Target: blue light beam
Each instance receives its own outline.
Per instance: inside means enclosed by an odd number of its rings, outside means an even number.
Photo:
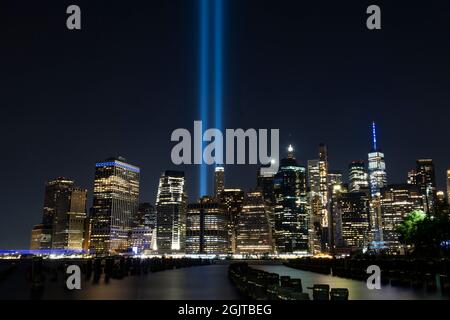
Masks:
[[[209,84],[209,30],[209,0],[200,0],[200,9],[199,16],[200,14],[199,33],[200,37],[199,46],[199,87],[199,104],[200,118],[203,123],[203,128],[208,128],[208,114],[209,92],[208,84]],[[200,166],[199,189],[199,195],[200,197],[207,194],[208,187],[207,174],[207,166],[203,161]],[[202,154],[205,144],[202,143]],[[200,158],[203,159],[203,153]]]
[[[215,0],[214,17],[214,26],[215,30],[214,37],[214,64],[215,68],[214,81],[214,106],[215,112],[214,117],[215,127],[223,132],[223,62],[223,0]],[[223,145],[217,145],[216,152],[217,159],[223,158]]]

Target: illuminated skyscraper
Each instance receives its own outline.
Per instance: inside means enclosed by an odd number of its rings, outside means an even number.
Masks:
[[[380,199],[380,190],[387,185],[386,165],[385,164],[384,155],[378,147],[377,142],[376,127],[375,123],[372,123],[372,135],[373,141],[372,149],[368,156],[369,183],[370,187],[372,201],[371,202],[370,227],[372,240],[371,247],[376,249],[382,247],[383,236],[382,229],[382,219]]]
[[[84,225],[86,217],[86,190],[74,187],[74,181],[63,177],[58,177],[57,179],[46,182],[44,202],[42,224],[34,226],[32,233],[32,242],[31,247],[34,249],[66,249],[81,250],[84,237]]]
[[[96,163],[91,224],[92,225],[90,247],[95,253],[104,254],[123,252],[129,249],[129,236],[132,230],[132,220],[138,210],[139,198],[140,169],[126,162],[125,158],[119,157],[117,158],[110,158],[102,162]]]
[[[370,204],[370,193],[368,189],[361,189],[361,191],[347,192],[339,192],[333,195],[333,203],[334,243],[336,247],[336,252],[344,253],[348,253],[361,250],[367,247],[369,240],[369,226]]]
[[[215,167],[214,178],[214,195],[217,199],[220,198],[220,195],[223,190],[225,187],[225,172],[224,167],[220,166],[216,166],[218,167]]]
[[[367,172],[365,168],[365,164],[363,160],[358,160],[356,161],[352,161],[349,166],[349,192],[357,192],[361,189],[368,189],[369,187],[369,180]]]
[[[424,208],[426,213],[432,214],[435,212],[436,200],[436,189],[435,170],[434,165],[432,159],[418,159],[416,162],[416,184],[419,188],[421,193],[424,200]]]
[[[242,210],[244,198],[244,190],[235,188],[237,189],[224,189],[222,193],[221,192],[220,202],[225,205],[229,219],[230,222],[229,235],[231,250],[232,254],[236,252],[236,229],[238,218]]]
[[[382,190],[381,206],[383,217],[383,238],[386,245],[390,251],[398,252],[401,247],[398,239],[398,235],[396,229],[401,223],[407,215],[414,211],[423,211],[423,200],[418,187],[410,184],[401,184],[399,185],[390,185],[383,189]]]
[[[298,165],[294,157],[293,151],[293,147],[289,145],[288,152],[288,157],[281,160],[278,172],[274,178],[274,183],[275,203],[274,214],[276,245],[276,249],[278,253],[306,253],[308,250],[308,226],[306,182],[306,171],[304,167]]]
[[[313,253],[329,252],[329,205],[328,201],[329,195],[329,182],[327,154],[327,147],[323,144],[319,144],[319,160],[308,160],[308,180],[310,189],[309,198],[309,205],[311,212],[309,230],[309,246]]]
[[[75,187],[71,187],[62,191],[58,198],[53,224],[52,247],[54,249],[79,250],[83,250],[83,245],[85,238],[86,205],[87,197],[87,190],[85,189]]]
[[[239,215],[237,227],[237,253],[246,254],[265,254],[273,252],[272,231],[269,219],[270,211],[267,203],[264,199],[261,192],[251,192],[246,195],[244,205],[241,214]]]
[[[45,192],[43,212],[42,224],[48,226],[51,230],[53,227],[54,217],[56,217],[59,200],[63,195],[66,190],[71,189],[74,185],[74,181],[63,177],[59,177],[46,183]]]
[[[274,177],[276,173],[277,172],[267,172],[267,170],[262,170],[265,169],[270,168],[271,164],[267,164],[265,165],[261,165],[257,172],[257,190],[261,192],[266,202],[267,202],[272,205],[275,203],[274,190]]]
[[[187,209],[186,230],[186,253],[193,254],[226,254],[230,253],[229,231],[230,223],[229,217],[225,205],[217,201],[207,197],[202,197],[197,203],[189,204]]]
[[[380,190],[387,185],[387,180],[386,167],[384,157],[384,155],[378,147],[377,145],[376,126],[374,122],[372,125],[373,141],[372,151],[368,155],[368,159],[369,179],[372,198],[380,195]]]
[[[158,253],[165,254],[184,252],[185,248],[186,224],[186,211],[187,203],[186,184],[184,172],[178,171],[166,171],[160,176],[156,202],[157,226],[156,241],[156,245]]]
[[[140,203],[138,210],[136,214],[133,219],[132,231],[131,238],[131,247],[135,253],[141,253],[147,250],[152,250],[152,240],[154,233],[156,233],[155,229],[156,225],[156,211],[154,207],[149,203]]]

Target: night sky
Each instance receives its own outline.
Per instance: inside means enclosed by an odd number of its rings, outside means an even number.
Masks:
[[[141,200],[154,203],[159,175],[165,169],[186,170],[190,199],[197,197],[198,167],[173,167],[170,158],[172,131],[177,128],[193,129],[193,121],[198,119],[198,0],[105,1],[55,0],[26,1],[2,0],[0,4],[0,142],[1,148],[0,165],[2,169],[0,189],[0,249],[28,248],[31,226],[41,221],[45,181],[60,176],[70,177],[92,194],[95,162],[120,154],[141,168]],[[409,1],[301,1],[225,0],[224,78],[224,124],[226,128],[280,128],[282,146],[293,143],[300,164],[317,157],[317,145],[322,142],[328,144],[330,168],[347,174],[349,161],[366,158],[370,145],[370,122],[376,120],[379,130],[379,145],[385,153],[389,183],[402,183],[418,157],[434,158],[439,188],[445,185],[445,171],[450,165],[448,120],[450,116],[450,2],[437,0],[414,4]],[[256,166],[226,166],[227,187],[254,188],[256,177]],[[379,4],[382,10],[382,30],[370,31],[366,28],[366,9],[369,4]],[[71,4],[80,5],[82,12],[82,31],[66,30],[66,7]]]

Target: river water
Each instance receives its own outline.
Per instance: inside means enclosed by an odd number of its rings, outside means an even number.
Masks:
[[[151,300],[233,300],[242,298],[230,281],[227,276],[228,263],[170,270],[138,276],[130,276],[120,280],[112,280],[105,282],[103,278],[97,283],[93,283],[92,279],[88,281],[82,281],[82,289],[70,291],[64,288],[64,282],[60,276],[56,282],[46,281],[42,299],[61,299],[76,300],[80,299],[93,300],[102,300],[106,299],[119,300],[134,300],[138,299]],[[294,269],[281,265],[268,265],[258,264],[253,267],[267,271],[302,279],[304,291],[311,293],[307,288],[315,284],[329,284],[331,288],[348,288],[350,292],[349,299],[395,299],[399,300],[422,299],[443,299],[442,295],[435,293],[428,293],[423,290],[416,290],[387,286],[383,286],[381,290],[368,290],[364,282],[313,273]],[[16,272],[0,284],[0,299],[31,299],[30,286],[25,280],[24,273]]]
[[[449,297],[445,297],[436,292],[427,292],[425,289],[421,290],[414,290],[410,288],[395,287],[388,285],[382,286],[380,290],[369,290],[364,281],[360,281],[319,274],[307,271],[298,270],[281,265],[254,265],[253,267],[269,272],[277,273],[281,276],[288,276],[301,279],[304,292],[308,292],[312,299],[312,290],[306,289],[316,284],[326,284],[330,285],[330,288],[345,288],[349,289],[349,300],[409,300],[448,299]]]

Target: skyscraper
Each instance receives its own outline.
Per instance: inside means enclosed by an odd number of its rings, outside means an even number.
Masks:
[[[225,171],[224,167],[220,166],[216,166],[218,167],[215,167],[214,178],[214,195],[217,199],[221,196],[220,195],[225,187]]]
[[[327,154],[327,147],[323,144],[319,144],[319,160],[308,160],[308,181],[310,189],[309,198],[309,206],[311,211],[309,231],[309,246],[313,253],[318,253],[327,252],[329,249],[329,205],[328,201],[329,195],[329,182]]]
[[[272,205],[275,203],[274,190],[274,177],[276,173],[277,172],[267,172],[267,170],[262,169],[266,169],[271,167],[270,163],[265,165],[261,165],[258,169],[257,174],[257,190],[261,192],[266,202],[267,202]]]
[[[52,249],[83,250],[83,245],[85,234],[86,207],[87,195],[87,191],[88,190],[76,187],[69,187],[61,192],[56,203],[55,214],[53,221]]]
[[[349,253],[353,251],[357,251],[367,247],[369,240],[369,225],[370,203],[370,194],[368,189],[361,189],[360,191],[336,193],[333,197],[333,204],[334,242],[337,252],[345,253]]]
[[[384,155],[378,147],[377,142],[376,125],[373,121],[372,126],[372,149],[368,156],[369,183],[370,187],[372,201],[371,202],[370,227],[371,231],[371,248],[377,249],[383,247],[382,219],[380,199],[380,190],[387,185],[386,165],[385,164]]]
[[[95,253],[104,254],[116,253],[125,251],[129,249],[129,236],[131,232],[132,224],[132,220],[138,210],[139,200],[140,168],[126,162],[123,157],[105,159],[105,161],[96,163],[91,224],[92,226],[90,247]]]
[[[32,233],[32,240],[31,247],[34,249],[66,249],[81,250],[84,237],[84,225],[86,217],[86,190],[80,188],[74,187],[74,181],[63,177],[58,178],[47,182],[45,188],[42,224],[34,226]]]
[[[276,245],[276,249],[278,253],[306,253],[308,250],[308,222],[306,194],[306,171],[304,167],[298,165],[294,157],[294,150],[292,146],[288,147],[288,157],[281,160],[279,169],[274,179],[275,206],[274,214]]]
[[[241,213],[239,216],[237,226],[237,253],[246,254],[265,254],[273,252],[272,231],[269,218],[270,211],[268,209],[268,205],[261,192],[251,192],[246,195],[244,205]]]
[[[160,177],[156,201],[157,226],[156,239],[156,243],[157,251],[162,254],[179,253],[185,251],[186,221],[186,211],[187,203],[186,184],[184,172],[178,171],[165,171]]]
[[[63,193],[74,186],[74,181],[63,177],[59,177],[46,183],[45,192],[43,212],[42,224],[47,226],[52,230],[54,219],[57,213],[57,209],[59,200]]]
[[[230,189],[224,189],[222,193],[221,192],[220,202],[225,205],[229,219],[230,222],[229,235],[231,250],[232,254],[236,252],[236,228],[239,216],[242,210],[244,198],[244,191],[238,188],[234,189],[228,188]]]
[[[187,209],[186,230],[186,253],[193,254],[226,254],[230,253],[229,231],[230,223],[229,217],[225,205],[208,197],[204,197],[196,203],[189,204]]]
[[[408,215],[413,211],[423,211],[424,208],[423,201],[419,188],[417,186],[409,184],[400,184],[398,185],[390,185],[382,189],[381,205],[383,217],[383,235],[386,246],[390,251],[397,252],[400,250],[400,245],[396,229],[406,217]]]
[[[368,155],[368,162],[369,176],[370,186],[372,197],[379,196],[381,188],[385,187],[387,184],[387,180],[386,167],[384,157],[384,153],[381,152],[381,149],[378,148],[377,143],[376,126],[374,122],[372,125],[373,143],[371,152]]]
[[[151,250],[153,248],[152,243],[153,236],[155,232],[156,220],[156,212],[154,207],[149,203],[140,203],[137,211],[133,219],[131,239],[131,247],[135,253],[141,253],[147,250]]]
[[[365,168],[365,162],[362,160],[355,160],[357,161],[352,161],[349,166],[349,192],[357,192],[361,189],[365,189],[369,188],[369,180],[367,172]]]
[[[432,159],[418,159],[416,162],[416,185],[418,186],[424,200],[425,210],[426,213],[432,214],[435,212],[436,200],[436,189],[435,170],[434,165]]]
[[[343,184],[343,180],[342,173],[339,171],[329,171],[328,176],[328,185],[329,193],[337,186],[342,186]]]

